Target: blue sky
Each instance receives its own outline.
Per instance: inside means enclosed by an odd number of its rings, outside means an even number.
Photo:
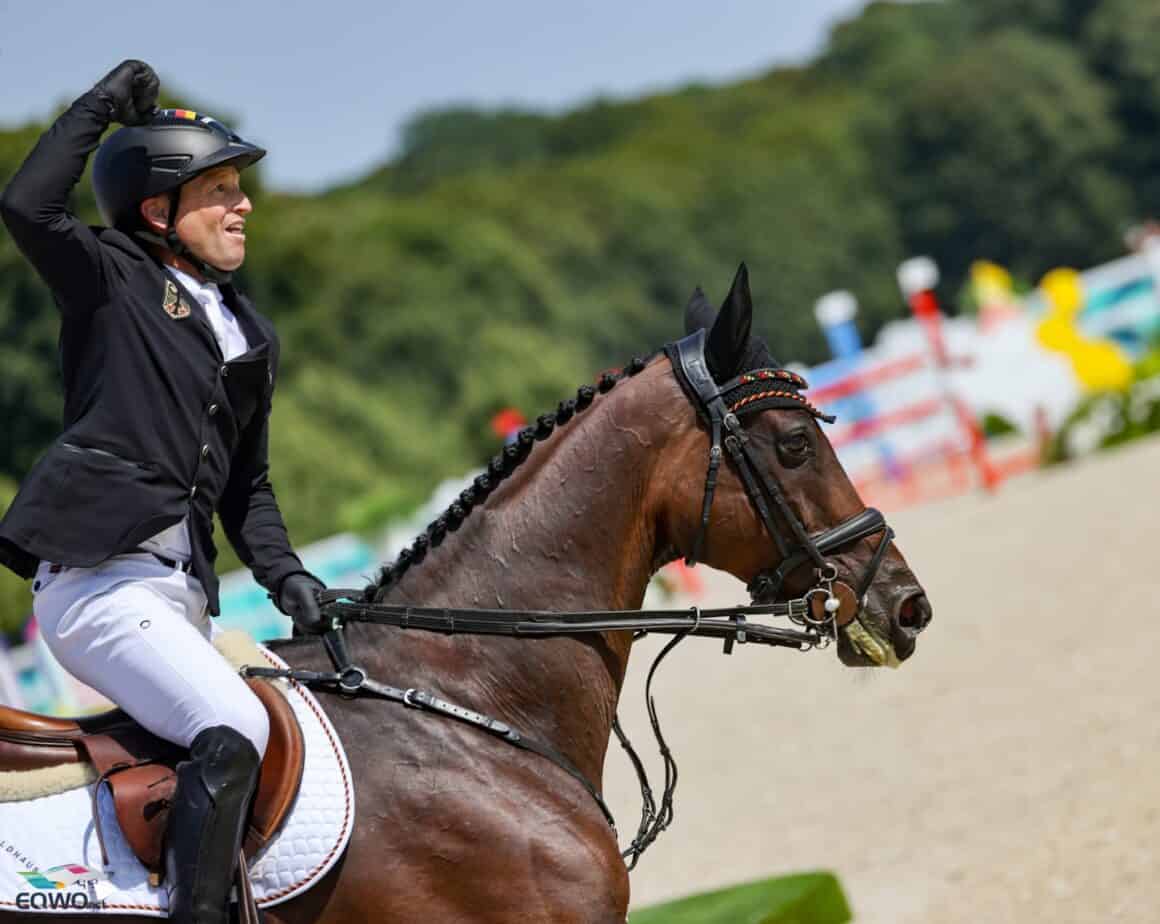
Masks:
[[[454,103],[486,105],[515,104],[551,110],[565,109],[599,96],[629,97],[694,81],[723,82],[758,73],[776,64],[805,61],[820,49],[832,24],[860,10],[864,0],[576,0],[565,3],[522,0],[401,2],[354,0],[315,3],[205,0],[187,4],[66,0],[0,0],[0,125],[43,117],[53,104],[73,99],[126,56],[152,63],[167,88],[188,95],[212,113],[215,108],[237,114],[239,131],[270,149],[263,168],[269,185],[305,191],[357,176],[383,161],[396,147],[400,125],[417,110]]]

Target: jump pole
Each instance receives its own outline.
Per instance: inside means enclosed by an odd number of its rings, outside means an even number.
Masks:
[[[868,372],[863,361],[863,344],[856,322],[858,304],[855,296],[847,290],[834,290],[817,299],[814,307],[815,317],[829,345],[834,362],[843,373],[840,378],[830,384],[829,394],[825,400],[839,402],[840,412],[852,416],[855,430],[877,416],[877,409],[868,387],[859,380]],[[902,481],[908,476],[905,467],[899,464],[888,440],[882,438],[874,431],[867,434],[872,441],[883,468],[891,480]],[[816,391],[810,396],[819,401]]]
[[[970,410],[948,385],[946,373],[951,363],[942,330],[942,313],[934,290],[940,280],[937,264],[930,257],[921,256],[908,259],[899,265],[897,272],[898,284],[907,303],[923,330],[932,352],[944,399],[954,414],[966,438],[969,454],[979,474],[982,486],[989,491],[995,490],[1001,481],[1001,474],[988,458],[985,438],[978,421]]]

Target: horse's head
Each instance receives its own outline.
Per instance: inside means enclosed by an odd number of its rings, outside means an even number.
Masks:
[[[687,557],[700,560],[745,580],[757,604],[803,596],[809,601],[812,618],[836,624],[839,656],[848,666],[896,665],[914,652],[916,637],[931,619],[931,608],[920,584],[891,540],[893,534],[879,513],[866,509],[818,422],[827,419],[799,393],[806,383],[779,367],[763,341],[751,334],[752,306],[746,270],[743,264],[719,313],[697,289],[686,310],[687,337],[666,349],[686,397],[697,409],[696,426],[692,415],[672,434],[662,479],[667,495],[662,529],[670,544]]]

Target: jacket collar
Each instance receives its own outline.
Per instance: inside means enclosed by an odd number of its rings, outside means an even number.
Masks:
[[[270,340],[270,336],[251,302],[230,283],[214,284],[218,286],[224,302],[235,315],[246,337],[248,350],[246,355],[260,349],[264,352]],[[203,336],[207,339],[215,354],[222,358],[220,348],[204,307],[177,274],[169,272],[169,267],[161,261],[153,258],[164,282],[173,282],[184,296]]]

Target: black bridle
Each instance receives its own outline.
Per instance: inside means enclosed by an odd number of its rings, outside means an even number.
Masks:
[[[719,386],[711,375],[705,355],[706,333],[702,328],[665,348],[683,387],[709,429],[710,449],[699,528],[686,562],[691,565],[699,561],[705,545],[724,447],[742,480],[748,496],[766,530],[778,548],[780,562],[776,568],[759,573],[748,586],[755,601],[776,601],[787,577],[805,563],[813,562],[817,583],[805,596],[825,592],[826,610],[834,616],[824,628],[831,633],[837,630],[838,607],[831,587],[836,581],[840,570],[824,556],[879,532],[884,534],[862,577],[855,582],[853,597],[859,610],[895,535],[879,510],[869,507],[832,528],[811,536],[787,501],[777,479],[769,476],[754,463],[748,436],[728,399],[745,386],[764,377],[782,386],[745,405],[746,413],[777,406],[800,410],[809,406],[796,391],[806,383],[787,370],[773,369],[750,371]],[[770,500],[788,527],[794,546],[787,542],[772,515]],[[844,613],[846,623],[856,616],[856,611]],[[829,423],[834,418],[822,416]]]
[[[642,853],[672,821],[677,768],[661,731],[650,687],[658,665],[679,642],[691,635],[723,639],[725,653],[731,653],[734,643],[765,644],[807,650],[824,646],[837,637],[838,628],[854,620],[894,535],[880,512],[871,507],[825,531],[811,536],[788,504],[777,480],[766,476],[754,462],[747,436],[728,398],[757,376],[789,384],[786,390],[759,396],[745,406],[751,411],[779,404],[795,409],[810,408],[795,390],[805,383],[786,370],[756,370],[718,386],[710,374],[704,351],[706,333],[702,330],[666,347],[677,378],[710,432],[709,462],[699,528],[687,561],[694,564],[703,552],[724,448],[729,455],[764,526],[781,554],[778,566],[755,577],[748,587],[755,604],[710,610],[621,610],[568,612],[410,606],[369,601],[361,590],[331,589],[319,595],[330,624],[322,639],[336,670],[329,672],[244,666],[244,676],[291,679],[313,688],[351,696],[366,694],[471,725],[514,746],[541,755],[577,780],[591,795],[615,833],[615,820],[595,785],[556,748],[528,736],[504,722],[417,689],[403,689],[376,681],[350,659],[342,629],[347,622],[365,622],[407,629],[529,638],[623,631],[674,636],[654,659],[646,679],[645,696],[650,722],[664,761],[665,784],[658,804],[640,759],[615,719],[612,727],[640,778],[643,808],[637,834],[623,854],[632,870]],[[881,531],[883,536],[866,570],[847,599],[842,596],[838,567],[824,556]],[[814,563],[816,583],[802,597],[778,600],[786,578],[807,561]],[[748,621],[753,616],[786,616],[800,628],[789,629]],[[769,500],[789,528],[794,544],[789,544],[776,525]]]

